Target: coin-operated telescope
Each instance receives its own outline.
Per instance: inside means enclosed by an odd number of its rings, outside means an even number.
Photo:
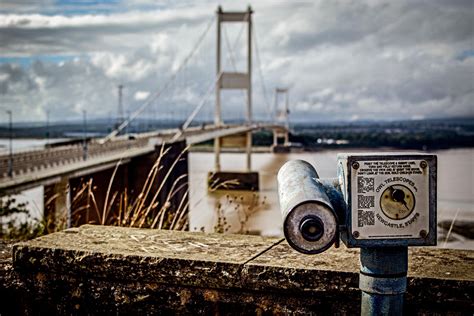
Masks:
[[[408,262],[408,246],[436,246],[436,207],[437,155],[396,153],[383,153],[379,154],[338,154],[338,179],[320,179],[313,166],[302,160],[289,161],[278,172],[278,188],[285,236],[291,247],[304,254],[315,254],[325,251],[333,245],[338,246],[341,239],[348,248],[361,247],[360,257],[361,265],[359,285],[362,292],[361,311],[362,315],[403,314],[403,295],[406,290]]]

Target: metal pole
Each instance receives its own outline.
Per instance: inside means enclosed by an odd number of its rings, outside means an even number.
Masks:
[[[88,154],[87,133],[87,111],[85,110],[83,110],[83,159],[86,160],[87,160]]]
[[[125,129],[125,134],[127,134],[128,136],[129,132],[131,132],[129,133],[133,132],[132,125],[131,123],[127,125]],[[126,119],[129,120],[130,116],[130,110],[127,110],[127,115]]]
[[[247,72],[248,76],[247,103],[247,123],[251,123],[252,121],[252,13],[253,13],[251,8],[249,5],[247,14],[248,22],[248,67]]]
[[[278,88],[275,88],[274,100],[273,117],[273,122],[276,123],[278,118],[277,116],[278,116],[277,106],[278,104]]]
[[[361,248],[360,255],[360,260],[361,264],[359,286],[362,292],[361,303],[361,315],[403,315],[404,292],[406,292],[407,282],[408,258],[408,247],[382,247],[380,248]]]
[[[133,133],[134,132],[132,128],[132,123],[131,123],[126,126],[125,132],[127,136],[127,140],[130,140],[130,138],[129,133]],[[127,110],[127,116],[126,118],[128,122],[130,119],[130,110]],[[129,149],[131,148],[131,144],[130,141],[128,141],[127,144],[127,149]]]
[[[119,84],[117,88],[118,88],[118,113],[117,126],[121,126],[119,125],[122,124],[124,120],[124,114],[122,100],[122,93],[123,85],[121,84]]]
[[[6,111],[9,116],[9,152],[8,171],[8,175],[9,177],[13,177],[13,132],[12,115],[12,111],[10,110],[8,110]]]
[[[46,143],[48,146],[50,137],[49,124],[49,110],[47,110],[46,113]]]
[[[108,116],[108,124],[110,127],[110,131],[108,127],[108,130],[109,132],[113,130],[114,128],[113,118],[112,113],[113,112],[109,111]]]

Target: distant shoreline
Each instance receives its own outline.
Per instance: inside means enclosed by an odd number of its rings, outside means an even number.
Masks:
[[[315,153],[327,151],[373,151],[382,152],[405,151],[428,152],[438,151],[443,150],[470,150],[474,149],[474,147],[456,147],[436,149],[422,150],[401,148],[391,147],[355,147],[332,147],[310,148],[306,149],[294,148],[288,153]],[[194,153],[213,153],[214,149],[213,145],[194,145],[190,147],[189,152]],[[252,148],[252,154],[266,153],[273,153],[271,147],[265,146],[256,146]],[[221,153],[245,153],[245,149],[237,148],[221,148]]]
[[[418,150],[425,151],[458,148],[474,148],[474,118],[438,119],[414,121],[373,122],[341,122],[319,123],[297,123],[291,125],[290,142],[299,150],[310,152],[330,149],[347,150],[358,148],[390,148],[404,150]],[[29,139],[36,140],[62,138],[73,136],[80,140],[85,127],[79,123],[69,123],[57,123],[48,127],[36,125],[27,126],[23,124],[14,125],[13,134],[14,139]],[[134,122],[128,128],[128,133],[135,134],[147,131],[174,128],[180,126],[179,122],[152,121],[145,124],[139,120]],[[90,121],[87,126],[87,134],[97,137],[107,135],[113,128],[111,124],[104,121]],[[253,132],[252,142],[255,147],[270,147],[274,141],[272,131],[264,130]],[[8,139],[10,134],[8,127],[0,124],[0,138]],[[210,122],[195,122],[192,126],[207,126]],[[198,146],[201,147],[212,146],[212,140]],[[264,149],[256,148],[255,152],[270,151]],[[199,149],[205,151],[209,149]]]

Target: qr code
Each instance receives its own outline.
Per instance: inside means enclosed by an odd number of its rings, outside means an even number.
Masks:
[[[358,208],[371,208],[375,206],[375,198],[374,196],[370,196],[358,195]]]
[[[358,177],[358,193],[364,193],[373,192],[374,190],[374,178],[372,178]]]
[[[370,211],[358,210],[358,227],[368,226],[372,226],[375,225],[375,213],[374,211]]]

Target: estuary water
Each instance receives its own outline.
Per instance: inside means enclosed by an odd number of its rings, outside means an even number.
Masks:
[[[46,139],[13,139],[12,144],[13,152],[19,152],[27,150],[42,149],[45,145],[49,143],[49,144],[65,140],[67,139],[60,138],[60,139],[53,138],[48,140]],[[9,139],[0,138],[0,155],[9,154]]]
[[[336,167],[337,155],[341,150],[326,150],[318,152],[291,153],[287,154],[257,153],[252,154],[252,169],[260,173],[260,190],[257,194],[241,191],[224,191],[208,192],[206,179],[209,171],[213,170],[214,164],[214,153],[191,153],[189,162],[191,187],[190,198],[190,230],[202,230],[207,232],[218,231],[224,231],[230,233],[238,233],[257,234],[267,236],[283,236],[282,227],[278,201],[276,176],[279,169],[286,161],[293,159],[300,159],[308,161],[315,166],[321,178],[327,178],[336,177]],[[474,225],[474,149],[452,149],[433,152],[438,155],[438,221],[452,221],[456,216],[456,222],[469,221]],[[224,153],[221,157],[222,170],[229,171],[245,171],[245,155],[241,153]],[[439,229],[439,247],[460,248],[474,249],[474,242],[454,233],[450,234],[450,240],[444,243],[446,233]],[[374,152],[374,150],[355,149],[347,152]]]

